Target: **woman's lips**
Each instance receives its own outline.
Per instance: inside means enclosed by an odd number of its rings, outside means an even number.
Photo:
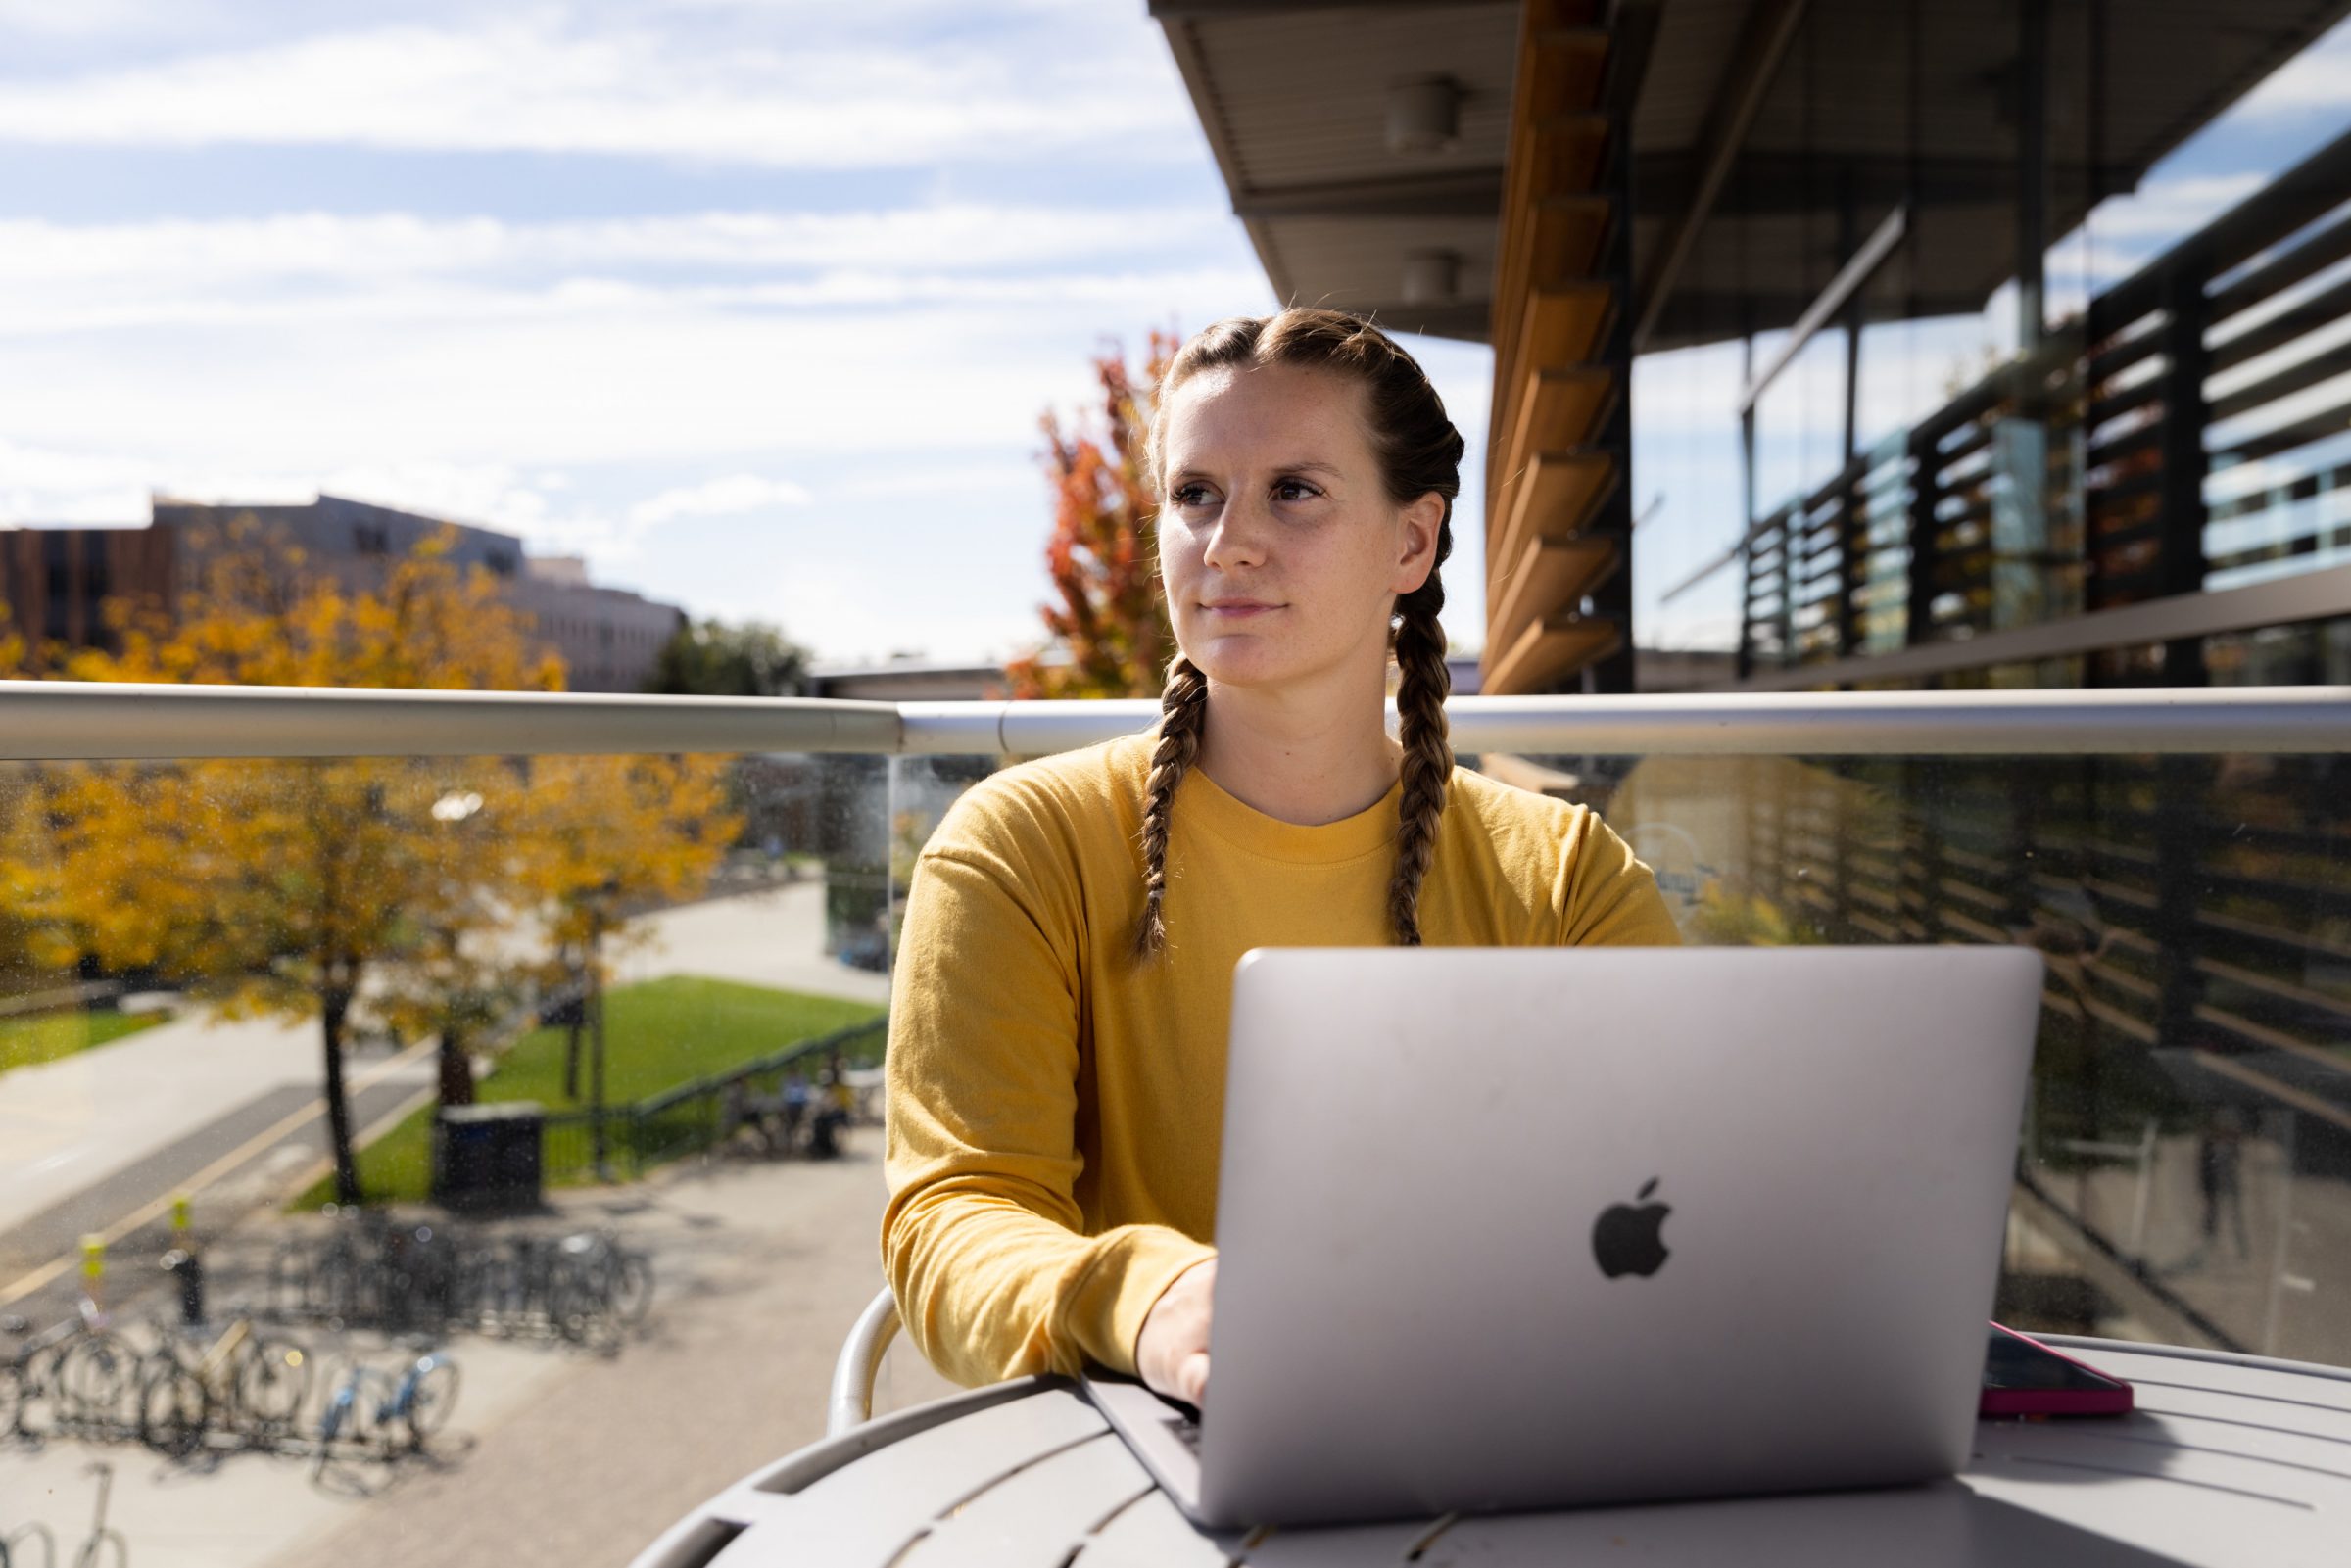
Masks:
[[[1233,619],[1248,619],[1272,612],[1282,606],[1260,601],[1233,600],[1229,601],[1211,601],[1202,606],[1205,612],[1212,616]]]

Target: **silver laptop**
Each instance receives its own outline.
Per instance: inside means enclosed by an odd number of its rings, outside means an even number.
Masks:
[[[1130,1380],[1089,1379],[1089,1394],[1183,1511],[1207,1526],[1319,1523],[1906,1483],[1951,1474],[1969,1451],[2039,998],[2041,960],[2023,948],[1328,949],[1253,951],[1236,970],[1217,1238],[1220,1248],[1209,1388],[1197,1420]]]

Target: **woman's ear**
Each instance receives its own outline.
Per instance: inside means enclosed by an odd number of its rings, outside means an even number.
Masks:
[[[1437,547],[1446,514],[1446,501],[1442,495],[1432,490],[1399,510],[1401,551],[1391,589],[1400,595],[1417,591],[1437,567]]]

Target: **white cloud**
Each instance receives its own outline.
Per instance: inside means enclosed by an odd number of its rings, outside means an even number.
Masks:
[[[1113,209],[942,202],[917,207],[834,213],[718,212],[589,221],[516,223],[486,216],[436,219],[401,213],[355,215],[312,212],[245,218],[74,225],[36,219],[0,219],[0,283],[59,285],[120,279],[150,287],[175,281],[182,289],[310,279],[352,285],[486,272],[576,276],[644,266],[718,270],[829,269],[937,276],[1050,263],[1068,266],[1106,258],[1169,258],[1216,241],[1230,220],[1207,209]]]
[[[2347,98],[2351,98],[2351,33],[2339,27],[2280,67],[2229,111],[2231,119],[2279,118],[2313,113],[2338,117]]]
[[[358,216],[310,214],[244,219],[72,225],[35,219],[0,220],[0,336],[175,326],[307,328],[338,320],[449,321],[676,309],[795,310],[896,307],[1096,305],[1113,321],[1129,309],[1160,316],[1173,299],[1246,299],[1263,291],[1221,214],[1188,208],[1143,219],[1124,210],[949,205],[831,214],[730,213],[595,222],[511,223],[489,218],[428,219],[402,213]]]
[[[1092,49],[1062,58],[937,46],[783,48],[692,38],[679,29],[565,30],[551,12],[483,26],[394,25],[344,31],[90,73],[0,83],[0,138],[38,144],[167,146],[249,144],[608,154],[817,168],[876,167],[944,159],[1024,159],[1065,150],[1146,159],[1191,158],[1196,134],[1166,60],[1138,37],[1109,58]]]
[[[2191,233],[2269,183],[2270,175],[2250,170],[2228,174],[2187,176],[2149,180],[2135,192],[2107,199],[2093,211],[2086,225],[2093,236],[2106,239],[2150,237],[2167,242]]]
[[[725,620],[766,619],[782,625],[792,639],[816,649],[826,662],[837,665],[879,663],[899,652],[933,658],[999,660],[1044,641],[1034,604],[1045,595],[1041,580],[1033,596],[1017,597],[999,594],[949,594],[928,603],[919,617],[905,612],[910,580],[898,564],[869,560],[796,560],[763,593],[754,591],[716,605],[713,613]],[[1041,525],[1036,557],[1041,559]]]
[[[667,490],[631,508],[630,521],[644,529],[681,518],[727,516],[809,503],[811,494],[801,485],[752,474],[735,474],[710,480],[697,485]]]
[[[894,467],[861,475],[833,488],[831,495],[843,499],[923,497],[1023,488],[1041,494],[1045,483],[1041,468],[1036,463],[981,462],[912,467]]]
[[[183,4],[175,0],[81,0],[60,3],[56,0],[0,0],[0,36],[76,39],[137,33],[150,37],[188,24],[190,11],[200,13],[212,9],[193,0]]]

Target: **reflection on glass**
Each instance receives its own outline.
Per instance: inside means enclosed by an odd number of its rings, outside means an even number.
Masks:
[[[1631,770],[1607,802],[1611,821],[1651,859],[1691,938],[1723,943],[2022,942],[2045,954],[2049,975],[2002,1290],[2002,1311],[2020,1325],[2195,1344],[2351,1363],[2351,826],[2340,757],[2219,757],[1969,759],[1650,759]]]
[[[431,759],[12,767],[0,786],[0,1287],[51,1270],[4,1307],[47,1327],[72,1322],[91,1192],[109,1180],[107,1299],[129,1300],[175,1239],[168,1199],[194,1176],[216,1295],[270,1296],[277,1240],[343,1194],[321,1105],[331,1006],[356,1181],[369,1201],[448,1226],[432,1196],[460,1211],[437,1106],[527,1107],[544,1190],[637,1180],[688,1157],[807,1159],[826,1116],[847,1127],[875,1084],[890,939],[922,843],[996,757],[772,756],[717,759]],[[1566,760],[1526,780],[1600,807],[1651,866],[1690,938],[1714,943],[2028,942],[2047,956],[2049,975],[1998,1307],[2015,1323],[2351,1363],[2351,885],[2340,758],[2202,755],[2183,758]],[[563,1335],[521,1286],[508,1308],[465,1307],[464,1324]],[[360,1308],[312,1299],[310,1274],[286,1274],[287,1307],[314,1328]],[[250,1130],[291,1117],[295,1129],[211,1176],[201,1168]],[[2333,656],[2322,628],[2290,645],[2248,644],[2243,660]],[[421,1311],[415,1294],[371,1300],[378,1314]]]
[[[10,765],[0,775],[0,1308],[40,1324],[64,1320],[88,1288],[74,1259],[85,1233],[104,1237],[116,1296],[149,1287],[152,1260],[178,1241],[169,1200],[192,1190],[209,1238],[290,1200],[292,1212],[440,1200],[457,1210],[518,1194],[471,1190],[456,1113],[529,1108],[530,1193],[647,1171],[773,1123],[745,1114],[830,1072],[871,1101],[888,987],[884,763],[878,757],[552,757]],[[215,1292],[251,1286],[223,1262]]]

